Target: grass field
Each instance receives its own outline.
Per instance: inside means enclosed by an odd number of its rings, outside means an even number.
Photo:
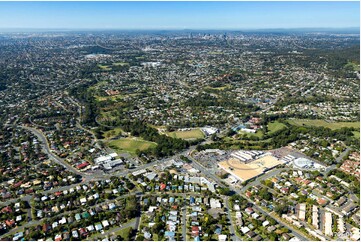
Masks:
[[[136,138],[120,138],[122,139],[114,140],[109,142],[109,147],[116,150],[118,152],[125,152],[133,154],[135,154],[136,150],[138,149],[142,151],[152,147],[156,147],[157,144],[153,142],[142,140],[144,139]]]
[[[96,100],[99,101],[111,100],[114,101],[120,100],[124,98],[124,95],[120,94],[116,95],[110,96],[95,96]]]
[[[335,129],[339,129],[343,127],[347,127],[360,128],[360,122],[334,122],[330,123],[323,120],[316,120],[296,119],[289,119],[288,122],[293,125],[304,126],[320,126],[329,128],[335,130]]]
[[[242,131],[237,132],[242,135],[246,134],[248,137],[253,137],[251,136],[261,138],[263,137],[263,132],[259,130],[255,133],[250,133]]]
[[[98,64],[98,67],[103,70],[113,70],[107,65],[102,65]]]
[[[112,65],[117,66],[126,66],[130,64],[126,62],[115,62],[117,63],[113,63]]]
[[[360,139],[360,131],[353,131],[354,137],[358,139]]]
[[[103,70],[108,71],[112,70],[111,66],[126,66],[130,64],[126,62],[115,62],[117,63],[113,63],[110,65],[104,65],[98,64],[98,67]]]
[[[268,123],[267,127],[268,129],[268,133],[271,134],[272,134],[286,127],[286,125],[282,123],[275,121],[277,122],[274,122]]]
[[[192,129],[194,130],[185,131],[181,131],[167,132],[167,135],[174,138],[189,139],[205,138],[203,132],[199,129]]]
[[[120,235],[123,239],[127,237],[125,236],[130,233],[128,232],[133,228],[129,227],[127,228],[125,228],[118,231],[114,233],[116,235]]]

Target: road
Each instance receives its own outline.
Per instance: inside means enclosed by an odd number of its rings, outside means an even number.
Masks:
[[[340,154],[341,155],[337,158],[336,159],[336,164],[334,164],[326,168],[324,172],[322,172],[324,175],[328,173],[330,171],[336,168],[337,164],[340,163],[347,153],[351,150],[350,148],[346,148],[346,150]]]
[[[229,228],[230,232],[230,236],[233,242],[234,241],[241,241],[242,239],[237,236],[235,230],[235,228],[231,214],[231,209],[230,211],[228,197],[226,196],[225,195],[224,200],[227,211],[227,215],[230,222],[230,226]]]
[[[92,135],[96,148],[101,149],[100,144],[99,146],[98,140],[94,134],[94,133],[89,130],[85,128],[81,125],[79,119],[76,123],[76,127],[83,130],[84,131],[90,134],[91,135]]]
[[[16,233],[24,230],[24,228],[34,227],[35,226],[40,225],[45,221],[50,219],[47,217],[45,217],[39,220],[33,220],[22,225],[23,226],[18,226],[10,230],[6,233],[2,235],[2,237],[6,237],[7,235]],[[94,205],[88,207],[88,209],[94,208],[94,207],[103,205],[108,203],[113,202],[119,199],[124,198],[135,195],[139,197],[139,193],[137,192],[133,192],[131,193],[130,193],[120,196],[113,200],[107,200],[103,202],[94,204]],[[74,210],[70,211],[66,211],[60,214],[53,216],[62,216],[74,213]],[[139,224],[139,217],[137,221],[136,219],[134,222],[135,226],[137,224]],[[123,225],[123,227],[121,229],[125,227]]]
[[[110,235],[111,236],[115,236],[115,233],[121,230],[131,227],[134,229],[137,229],[139,223],[140,217],[137,217],[131,221],[120,226],[116,226],[115,228],[110,229],[102,234],[96,234],[96,236],[94,237],[92,237],[86,240],[93,240],[97,237],[105,238],[106,237]]]
[[[135,171],[143,169],[159,164],[162,161],[156,161],[143,165],[131,170],[126,170],[126,171],[100,174],[94,174],[83,172],[81,172],[64,160],[51,152],[49,144],[46,137],[45,136],[42,132],[34,128],[29,127],[25,126],[17,126],[19,127],[27,130],[31,132],[35,135],[37,136],[44,151],[44,152],[48,154],[50,159],[51,159],[56,163],[62,166],[70,171],[83,177],[84,177],[84,181],[87,180],[94,180],[107,179],[111,177],[112,176],[118,176],[116,175],[122,176],[126,175]],[[167,160],[173,159],[172,158],[172,157],[168,159]],[[186,151],[182,153],[186,154]]]
[[[18,126],[31,132],[36,135],[41,142],[42,147],[49,156],[53,161],[71,171],[76,174],[84,176],[83,184],[87,181],[94,180],[108,179],[112,176],[125,176],[133,172],[138,170],[145,169],[152,166],[157,165],[167,160],[178,158],[181,154],[186,156],[194,162],[192,163],[193,167],[201,171],[206,177],[211,179],[217,182],[220,187],[225,187],[221,179],[215,175],[216,174],[211,173],[194,159],[192,157],[188,156],[189,152],[195,149],[195,145],[186,150],[174,156],[167,159],[159,160],[140,166],[135,169],[111,173],[109,174],[100,174],[96,175],[78,171],[64,160],[57,156],[52,153],[50,149],[49,144],[46,138],[42,132],[34,128],[23,126]],[[260,179],[257,179],[243,188],[242,189],[234,188],[233,189],[235,192],[243,197],[251,203],[254,202],[246,197],[245,197],[244,193],[248,187],[259,184]],[[291,230],[293,234],[302,240],[308,240],[305,236],[299,233],[279,219],[275,218],[278,223],[286,227]],[[48,191],[42,192],[42,194],[53,193],[57,191],[66,190],[80,184],[75,184],[69,186],[56,188]],[[265,174],[262,178],[263,179],[274,176],[285,170],[285,168],[273,170]],[[233,221],[229,213],[228,212],[228,217],[231,223],[230,230],[232,236],[232,240],[239,240],[236,235],[234,230]],[[254,207],[262,213],[269,216],[269,212],[258,206],[259,205],[254,204]],[[186,220],[183,225],[182,232],[185,241],[186,239]],[[340,162],[343,157],[349,150],[349,148],[340,155],[337,161]],[[22,200],[30,201],[32,196],[30,195],[22,197]],[[5,205],[11,202],[15,201],[15,199],[0,203]],[[228,199],[226,199],[226,204],[228,211],[230,212],[228,203]],[[186,216],[181,217],[185,221]],[[187,212],[183,211],[183,215]],[[26,224],[29,225],[32,221]]]
[[[185,205],[182,209],[182,233],[183,241],[186,241],[187,239],[186,234],[187,236],[187,225],[186,218],[187,210],[187,206]]]
[[[193,161],[192,165],[197,169],[201,171],[204,175],[206,175],[210,177],[215,181],[217,182],[220,187],[224,187],[226,186],[222,184],[222,180],[213,174],[209,173],[209,171],[201,165],[194,159],[189,156],[187,157]],[[234,192],[235,192],[244,198],[250,203],[259,211],[265,215],[269,215],[269,212],[264,210],[264,209],[254,203],[254,202],[244,195],[244,192],[237,188],[233,188]],[[280,224],[287,228],[297,237],[301,240],[305,241],[310,240],[298,232],[292,227],[285,223],[281,220],[275,217],[273,218]]]
[[[50,159],[51,159],[56,163],[71,171],[76,174],[80,175],[84,175],[85,174],[81,172],[76,169],[67,162],[59,157],[53,154],[50,149],[48,141],[42,132],[34,128],[29,127],[25,126],[17,126],[19,127],[27,130],[31,132],[38,137],[39,140],[44,151],[48,154]]]

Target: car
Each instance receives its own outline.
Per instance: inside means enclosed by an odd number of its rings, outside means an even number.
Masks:
[[[100,230],[101,234],[104,234],[105,233],[104,230]]]

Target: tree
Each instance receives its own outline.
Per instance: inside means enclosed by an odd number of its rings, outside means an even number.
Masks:
[[[124,230],[123,239],[126,241],[130,241],[131,237],[132,237],[133,229],[134,228],[130,227],[125,229]]]
[[[259,196],[263,199],[267,201],[268,201],[272,200],[273,196],[266,188],[262,188],[259,193]]]
[[[222,187],[218,188],[219,193],[222,195],[231,196],[232,194],[232,192],[228,187],[224,188],[220,188]]]
[[[265,180],[264,183],[264,185],[269,186],[267,187],[273,188],[273,184],[274,185],[272,181],[270,180]]]

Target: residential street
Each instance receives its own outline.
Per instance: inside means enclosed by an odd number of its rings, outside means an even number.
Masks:
[[[194,159],[191,157],[189,156],[187,157],[193,161],[192,165],[197,169],[201,171],[204,174],[210,177],[219,184],[218,185],[218,186],[223,187],[225,187],[222,183],[221,179],[216,176],[215,175],[208,172],[206,168],[205,168],[201,165]],[[309,240],[309,239],[297,232],[290,226],[279,219],[277,218],[275,218],[276,221],[282,225],[290,230],[296,236],[301,240],[305,240],[303,241]],[[253,201],[248,198],[244,195],[244,192],[239,189],[235,188],[233,190],[238,194],[249,201],[251,203],[253,203]],[[258,210],[265,215],[269,215],[269,213],[270,212],[266,211],[260,207],[258,205],[254,204],[254,207]]]

